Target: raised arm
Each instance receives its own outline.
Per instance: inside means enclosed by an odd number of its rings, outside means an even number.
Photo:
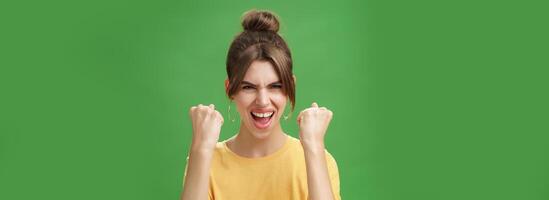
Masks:
[[[299,114],[297,118],[300,131],[300,140],[304,150],[307,172],[308,194],[310,200],[332,200],[336,198],[333,192],[328,170],[324,142],[324,136],[334,113],[324,107],[320,107],[314,102],[311,107],[304,110]]]
[[[213,104],[206,106],[201,104],[190,108],[189,114],[192,120],[192,127],[193,131],[192,142],[189,154],[189,157],[185,174],[183,190],[181,194],[181,200],[203,200],[208,199],[208,195],[209,173],[215,145],[218,141],[221,128],[224,120],[222,116],[215,108]]]

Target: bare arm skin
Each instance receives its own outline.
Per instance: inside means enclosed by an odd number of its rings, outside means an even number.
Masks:
[[[300,138],[304,151],[307,171],[308,197],[311,200],[331,200],[335,199],[332,189],[327,165],[324,141],[324,136],[332,117],[333,113],[324,107],[319,108],[317,104],[313,103],[311,107],[304,110],[298,115],[298,121],[300,132]]]
[[[193,137],[186,171],[187,170],[182,193],[181,194],[181,200],[204,200],[208,199],[209,172],[213,155],[213,151],[218,140],[223,119],[220,113],[214,109],[214,105],[205,106],[201,105],[191,107],[189,114],[191,116],[193,127]]]
[[[330,180],[327,165],[325,151],[324,146],[312,147],[306,147],[304,144],[304,151],[306,163],[308,189],[309,199],[314,200],[332,200],[336,198],[334,198]]]
[[[183,191],[181,196],[181,200],[202,199],[208,199],[209,170],[210,170],[211,163],[213,150],[199,149],[191,150],[189,155],[189,159],[187,167],[186,178],[185,176]]]

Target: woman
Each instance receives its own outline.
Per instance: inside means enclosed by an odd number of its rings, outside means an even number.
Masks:
[[[292,61],[290,51],[286,43],[277,33],[279,26],[278,18],[271,12],[251,10],[245,14],[242,23],[244,30],[233,41],[228,51],[227,64],[227,79],[225,83],[226,92],[230,100],[235,102],[241,121],[239,131],[234,137],[218,143],[220,132],[224,119],[212,104],[206,106],[201,104],[190,108],[190,116],[192,120],[193,134],[191,147],[185,172],[184,186],[181,198],[185,200],[208,199],[240,200],[247,199],[340,199],[339,190],[339,176],[336,162],[329,152],[324,149],[324,136],[332,117],[331,111],[314,103],[297,116],[300,139],[293,138],[282,131],[280,119],[289,100],[293,111],[295,104],[295,77],[292,72]]]

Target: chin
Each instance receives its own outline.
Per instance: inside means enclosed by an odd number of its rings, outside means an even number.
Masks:
[[[264,127],[260,127],[256,126],[256,125],[252,118],[249,122],[248,120],[247,126],[251,133],[253,137],[257,138],[258,139],[263,139],[268,138],[274,129],[274,127],[278,125],[278,120],[277,116],[273,116],[268,126]]]

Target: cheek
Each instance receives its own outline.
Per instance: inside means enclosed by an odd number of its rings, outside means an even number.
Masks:
[[[254,99],[251,95],[242,94],[238,94],[240,95],[234,97],[234,102],[238,108],[240,110],[244,110],[252,104]]]
[[[288,100],[288,97],[284,95],[280,94],[282,95],[277,95],[273,97],[273,101],[274,101],[276,105],[280,107],[280,109],[283,109],[285,106]]]

